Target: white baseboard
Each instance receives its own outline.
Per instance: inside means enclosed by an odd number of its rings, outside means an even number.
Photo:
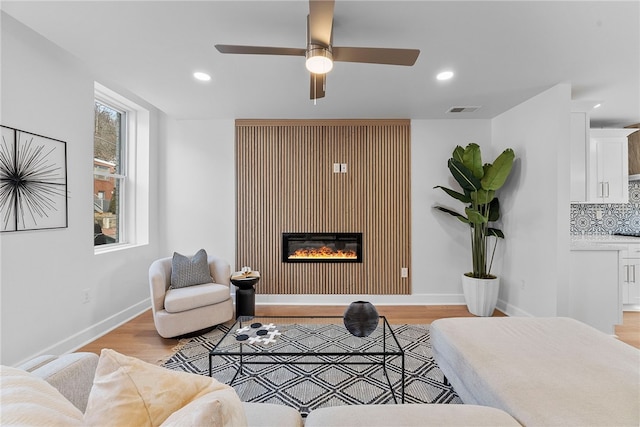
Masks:
[[[498,300],[497,309],[505,314],[510,317],[534,317],[531,314],[502,300]]]
[[[49,354],[58,355],[72,352],[99,338],[141,314],[151,307],[150,297],[146,299],[127,308],[65,339],[46,348],[16,364],[17,366],[41,355]]]

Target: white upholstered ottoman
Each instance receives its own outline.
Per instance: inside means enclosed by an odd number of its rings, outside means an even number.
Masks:
[[[570,318],[538,318],[505,317],[501,318],[467,318],[441,319],[431,323],[431,336],[434,358],[464,403],[490,406],[504,410],[524,426],[640,426],[640,350],[628,345],[589,326]]]
[[[361,405],[328,407],[312,410],[305,420],[305,427],[414,427],[434,426],[481,427],[498,427],[509,426],[520,427],[519,423],[509,415],[504,412],[494,408],[472,405],[448,404],[382,404],[378,405]]]

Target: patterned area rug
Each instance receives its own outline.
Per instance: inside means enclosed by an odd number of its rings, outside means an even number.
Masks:
[[[246,402],[261,402],[287,405],[298,409],[304,417],[313,409],[330,406],[366,404],[386,404],[395,403],[390,389],[381,367],[368,365],[330,365],[314,364],[270,365],[245,365],[243,373],[236,378],[233,385],[241,399]],[[432,357],[428,325],[391,325],[405,353],[405,403],[463,403],[450,385],[444,383],[444,376]],[[208,375],[209,365],[209,352],[228,330],[230,324],[220,325],[206,334],[189,339],[164,364],[166,368],[204,375]],[[226,356],[214,356],[213,377],[224,383],[229,383],[238,369],[237,358]],[[401,364],[400,358],[394,358],[388,368],[389,377],[400,403]],[[342,327],[337,333],[345,334],[344,339],[354,338]]]

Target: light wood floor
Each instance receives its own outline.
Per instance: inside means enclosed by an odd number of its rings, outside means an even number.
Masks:
[[[77,350],[99,353],[102,348],[110,348],[123,354],[129,355],[151,363],[159,364],[173,354],[175,348],[179,343],[179,339],[163,339],[156,333],[150,309],[149,310],[91,343]],[[378,312],[386,317],[390,324],[428,324],[439,318],[458,317],[471,317],[465,306],[377,306]],[[343,315],[345,306],[265,306],[257,305],[255,315],[275,316]],[[623,325],[616,327],[616,333],[620,340],[640,349],[640,312],[625,312]],[[496,311],[493,316],[505,316],[500,312]]]

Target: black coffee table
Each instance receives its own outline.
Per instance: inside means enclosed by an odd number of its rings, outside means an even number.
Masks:
[[[280,364],[297,365],[310,365],[341,364],[378,366],[382,371],[395,403],[405,403],[405,361],[404,352],[385,316],[380,316],[378,327],[367,337],[362,338],[351,335],[344,326],[343,318],[338,316],[292,317],[274,317],[270,316],[248,317],[241,316],[209,353],[209,375],[212,376],[213,358],[229,356],[237,359],[238,369],[229,384],[233,383],[239,375],[243,375],[243,365],[276,365]],[[394,370],[400,374],[400,400],[396,396],[396,392],[389,377],[388,369],[390,361],[400,358],[400,369]],[[263,335],[258,330],[267,330]]]

